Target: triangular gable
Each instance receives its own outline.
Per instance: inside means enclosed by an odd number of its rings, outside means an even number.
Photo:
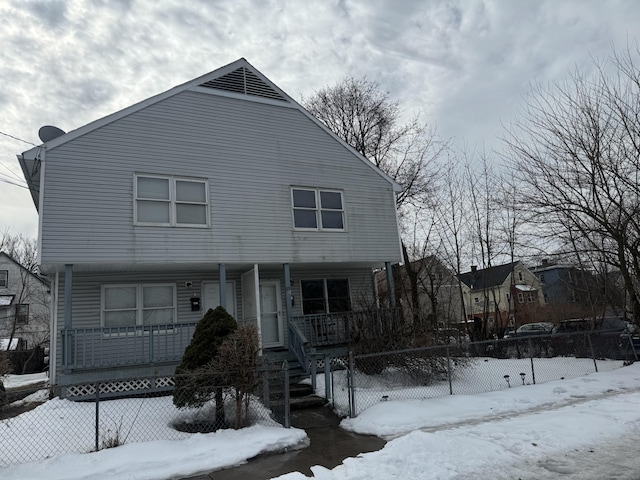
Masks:
[[[306,116],[347,149],[391,184],[397,193],[401,190],[400,185],[344,141],[250,64],[246,59],[242,58],[197,78],[90,123],[51,140],[18,155],[18,159],[30,189],[35,205],[38,210],[40,184],[39,180],[40,170],[40,156],[43,150],[55,148],[101,127],[125,117],[156,103],[188,90],[212,93],[216,91],[223,95],[249,97],[253,100],[267,102],[298,109]]]
[[[229,92],[253,96],[286,102],[287,99],[245,66],[243,66],[229,73],[205,82],[198,86]]]
[[[21,264],[10,255],[0,250],[0,259],[5,259],[11,262],[16,265],[22,270],[28,273],[32,277],[40,282],[46,286],[50,286],[46,279],[34,273]]]

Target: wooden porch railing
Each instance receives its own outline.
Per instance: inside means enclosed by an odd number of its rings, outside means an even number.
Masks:
[[[62,369],[90,369],[120,366],[147,365],[168,362],[179,362],[192,337],[196,323],[181,323],[177,324],[107,328],[84,328],[62,329],[60,333],[62,342]]]

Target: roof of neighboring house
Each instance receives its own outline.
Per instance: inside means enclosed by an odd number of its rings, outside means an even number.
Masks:
[[[396,192],[401,190],[400,185],[344,141],[272,82],[245,59],[241,58],[236,61],[175,87],[69,132],[54,138],[17,156],[37,210],[39,208],[40,172],[40,158],[43,151],[55,148],[99,128],[123,118],[142,109],[188,90],[212,93],[223,96],[248,99],[298,109],[368,166],[374,170],[391,184]]]
[[[514,269],[519,262],[514,262],[506,264],[477,270],[464,273],[458,275],[459,279],[473,290],[476,290],[498,286],[503,284],[509,275]]]
[[[36,279],[44,285],[49,286],[49,282],[41,276],[31,271],[21,264],[10,255],[0,250],[0,259],[6,259],[10,261],[16,265],[21,269],[29,273],[32,277]]]

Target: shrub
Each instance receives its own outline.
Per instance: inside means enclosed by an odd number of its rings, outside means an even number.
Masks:
[[[224,378],[221,372],[214,372],[209,366],[215,360],[226,337],[237,329],[236,321],[223,307],[219,306],[215,310],[209,309],[197,324],[191,341],[185,350],[181,363],[176,369],[173,402],[178,408],[197,408],[202,406],[214,396],[216,404],[215,424],[219,429],[226,425],[223,401],[223,394]]]

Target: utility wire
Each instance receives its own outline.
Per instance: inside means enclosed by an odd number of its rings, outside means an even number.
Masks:
[[[37,145],[33,143],[19,138],[9,134],[0,131],[0,135],[3,135],[16,140],[29,144],[34,146],[38,146]]]

